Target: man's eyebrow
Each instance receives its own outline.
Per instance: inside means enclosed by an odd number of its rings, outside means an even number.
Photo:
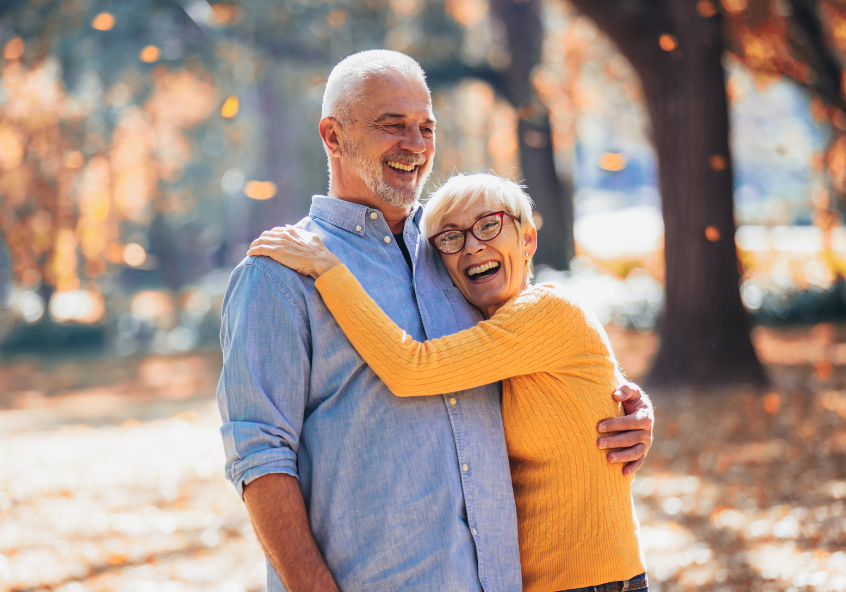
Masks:
[[[397,113],[383,113],[373,120],[376,124],[389,119],[406,119],[406,115]],[[429,124],[436,124],[436,120],[431,117],[425,120],[424,123]]]

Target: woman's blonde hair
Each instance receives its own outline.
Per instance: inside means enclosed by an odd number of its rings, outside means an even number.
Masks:
[[[521,185],[510,180],[493,174],[478,173],[476,174],[458,174],[451,177],[434,192],[426,202],[421,222],[421,230],[427,238],[439,232],[443,221],[454,213],[466,211],[480,200],[493,211],[503,210],[520,219],[514,221],[518,231],[518,236],[522,237],[527,228],[536,229],[533,217],[533,202]],[[527,277],[530,282],[533,277],[531,263],[527,261]]]
[[[426,237],[436,234],[446,218],[457,212],[464,212],[481,200],[493,210],[503,210],[519,218],[515,223],[521,235],[527,227],[536,228],[532,215],[533,203],[531,199],[525,192],[523,186],[505,178],[493,174],[479,173],[477,174],[458,174],[453,176],[432,193],[426,202],[421,222],[422,231]]]

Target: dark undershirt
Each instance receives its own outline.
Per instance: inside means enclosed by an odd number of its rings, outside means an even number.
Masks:
[[[399,233],[393,235],[397,244],[399,247],[410,269],[414,270],[411,257],[406,245],[404,241],[403,234]]]

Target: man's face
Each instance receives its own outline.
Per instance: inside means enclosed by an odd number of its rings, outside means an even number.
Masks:
[[[393,206],[403,207],[414,203],[419,197],[431,171],[435,148],[435,121],[428,91],[422,83],[392,73],[374,77],[367,81],[363,99],[354,106],[352,122],[344,125],[343,154],[348,176],[354,176],[381,201]]]

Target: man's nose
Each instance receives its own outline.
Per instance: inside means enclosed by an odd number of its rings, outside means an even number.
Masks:
[[[425,140],[420,130],[417,126],[408,126],[406,132],[403,136],[400,147],[404,150],[417,153],[424,152],[426,148]]]

